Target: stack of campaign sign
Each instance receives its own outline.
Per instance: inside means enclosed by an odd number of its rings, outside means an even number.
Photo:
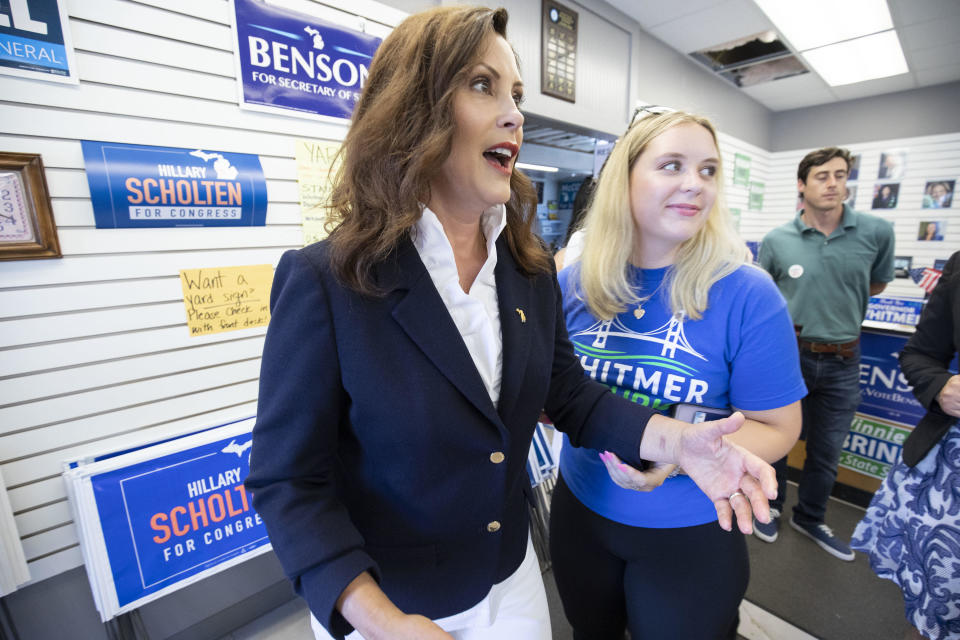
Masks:
[[[18,586],[30,580],[30,575],[9,499],[5,487],[2,476],[0,474],[0,597],[5,596],[16,590]]]
[[[531,485],[531,498],[530,511],[532,540],[540,562],[541,570],[545,571],[550,568],[549,553],[549,519],[551,498],[557,478],[557,467],[563,438],[550,424],[538,423],[535,428],[531,445],[528,454],[527,469]]]
[[[150,445],[65,463],[64,477],[95,602],[103,622],[271,549],[264,524],[253,509],[251,497],[242,484],[248,473],[253,416]]]

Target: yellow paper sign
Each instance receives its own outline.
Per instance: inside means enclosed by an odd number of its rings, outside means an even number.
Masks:
[[[245,266],[180,270],[180,276],[190,336],[198,336],[267,325],[270,319],[269,300],[274,268],[270,264]]]
[[[304,240],[304,245],[310,244],[326,237],[327,233],[323,226],[327,216],[327,206],[332,188],[332,180],[340,163],[335,161],[340,146],[340,142],[296,140],[296,151],[297,173]]]

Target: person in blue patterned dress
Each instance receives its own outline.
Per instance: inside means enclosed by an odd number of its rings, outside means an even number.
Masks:
[[[876,575],[894,581],[902,590],[907,621],[913,626],[907,637],[937,640],[960,637],[960,420],[960,376],[948,369],[960,345],[960,251],[950,257],[912,336],[900,354],[900,365],[917,398],[928,411],[904,443],[902,455],[892,467],[855,531],[851,546],[868,554]]]

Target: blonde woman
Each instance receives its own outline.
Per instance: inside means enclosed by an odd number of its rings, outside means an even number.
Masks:
[[[631,127],[615,147],[600,178],[584,225],[582,254],[566,256],[568,267],[559,274],[567,329],[586,375],[608,386],[612,393],[635,403],[667,413],[673,406],[690,411],[690,405],[744,413],[747,422],[730,439],[770,462],[786,455],[798,437],[801,423],[800,399],[806,392],[799,368],[797,345],[785,302],[767,273],[746,263],[750,254],[734,230],[723,198],[721,162],[714,128],[705,118],[658,108],[640,110]],[[748,556],[742,533],[719,528],[715,504],[673,465],[654,464],[642,472],[624,464],[612,453],[564,446],[552,509],[551,544],[556,580],[575,638],[622,638],[626,627],[634,640],[659,637],[698,638],[736,638],[738,606],[749,580]]]

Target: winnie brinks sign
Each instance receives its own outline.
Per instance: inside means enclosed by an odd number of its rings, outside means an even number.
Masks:
[[[186,226],[265,226],[267,204],[267,187],[258,155],[196,149],[100,142],[82,140],[82,148],[97,228],[129,228]]]
[[[233,0],[235,49],[241,108],[291,115],[303,114],[348,119],[366,81],[371,60],[382,39],[322,20],[314,16],[274,6],[259,0]]]

